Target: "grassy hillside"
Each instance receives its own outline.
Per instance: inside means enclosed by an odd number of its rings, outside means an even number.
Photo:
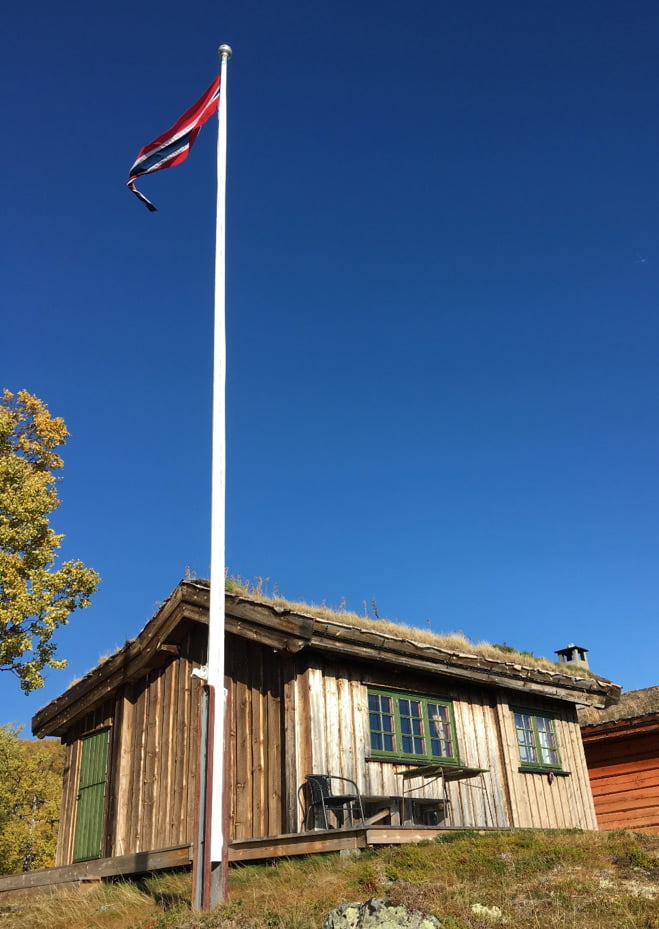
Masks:
[[[188,874],[170,874],[132,883],[86,886],[32,898],[22,902],[0,900],[0,928],[5,929],[190,929],[320,929],[324,914],[342,902],[378,897],[438,916],[446,929],[480,929],[499,926],[509,929],[659,929],[659,837],[622,833],[526,832],[480,834],[458,833],[445,836],[439,841],[369,851],[349,860],[330,855],[293,859],[270,866],[245,866],[231,871],[229,904],[196,920],[189,910],[190,879]]]

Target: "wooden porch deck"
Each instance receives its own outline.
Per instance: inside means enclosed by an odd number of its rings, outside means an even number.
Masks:
[[[360,850],[371,846],[416,843],[462,827],[398,827],[387,825],[371,825],[346,828],[277,835],[260,838],[233,841],[229,847],[229,862],[245,862],[347,850]],[[82,882],[124,877],[191,866],[192,846],[186,845],[172,848],[87,861],[71,865],[11,875],[0,876],[0,894],[8,892],[73,882]]]

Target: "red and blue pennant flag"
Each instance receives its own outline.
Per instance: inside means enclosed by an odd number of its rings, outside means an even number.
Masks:
[[[127,184],[130,190],[153,212],[158,210],[134,185],[135,180],[143,175],[180,164],[186,159],[202,126],[219,107],[220,79],[219,74],[202,97],[189,109],[181,117],[169,130],[141,149],[131,169]]]

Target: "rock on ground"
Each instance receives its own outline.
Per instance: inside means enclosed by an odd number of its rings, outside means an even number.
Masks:
[[[373,898],[363,903],[348,903],[340,906],[328,914],[323,923],[323,929],[441,929],[441,923],[434,916],[426,916],[418,912],[409,911],[406,907],[391,904],[379,899]]]

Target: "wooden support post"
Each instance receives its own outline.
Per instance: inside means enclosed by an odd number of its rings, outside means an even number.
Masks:
[[[199,912],[204,908],[204,896],[206,848],[206,832],[208,788],[209,713],[210,688],[205,684],[201,691],[200,724],[199,775],[197,779],[196,800],[197,819],[196,824],[196,838],[193,853],[192,884],[192,910]]]

